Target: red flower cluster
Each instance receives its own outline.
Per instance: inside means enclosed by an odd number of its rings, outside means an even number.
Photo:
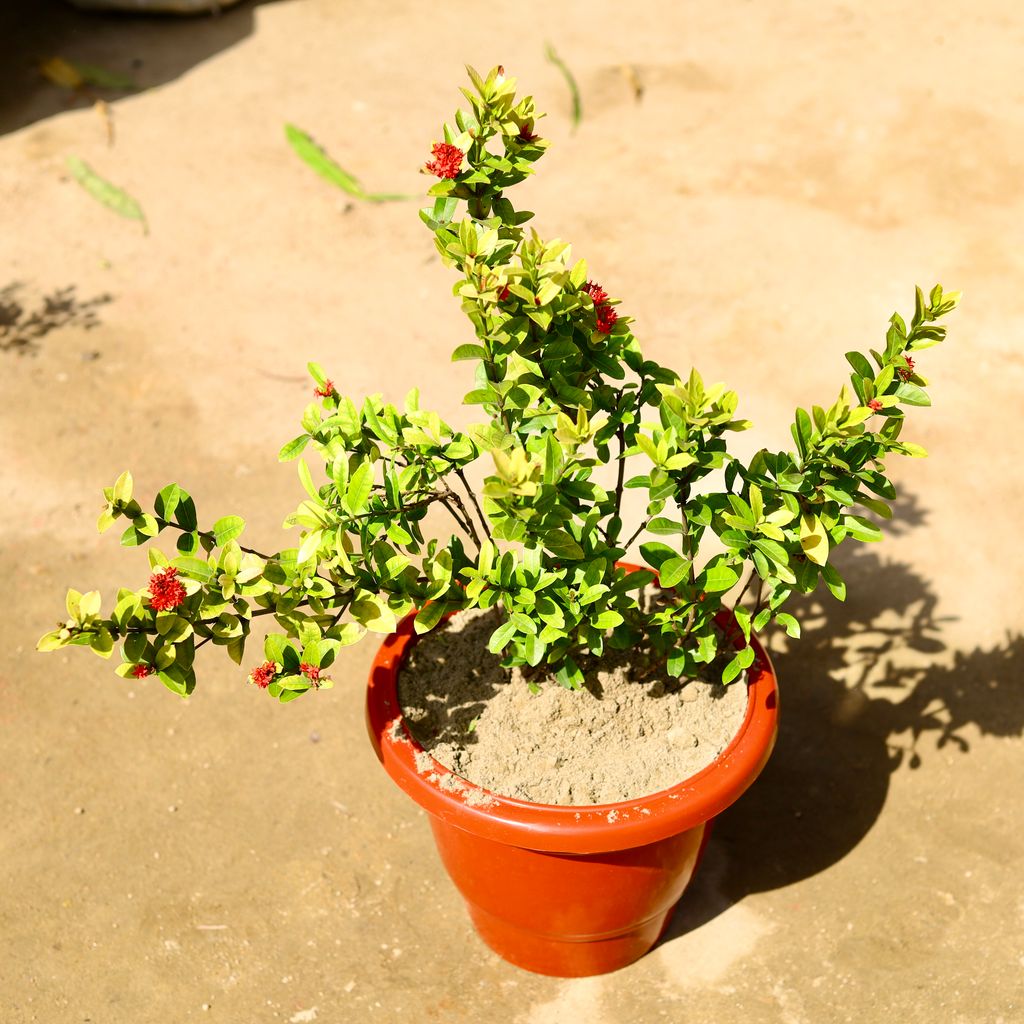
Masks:
[[[181,605],[186,597],[186,592],[182,583],[177,579],[178,569],[174,567],[169,566],[152,574],[148,585],[151,607],[157,611],[171,610]]]
[[[150,666],[142,664],[136,664],[131,671],[131,675],[135,678],[139,679],[147,677],[152,674],[152,669]]]
[[[610,306],[602,306],[597,308],[597,329],[600,333],[609,334],[618,318],[617,312]]]
[[[266,661],[250,673],[249,680],[260,688],[266,689],[276,674],[276,666],[274,662],[270,661]]]
[[[309,663],[303,662],[300,665],[300,672],[312,683],[314,687],[319,687],[320,679],[320,668]]]
[[[454,179],[459,173],[464,153],[454,145],[447,143],[435,143],[432,147],[431,155],[435,158],[424,165],[426,171],[442,179]]]
[[[904,356],[906,366],[901,367],[897,367],[897,373],[903,381],[908,381],[913,376],[915,364],[913,359],[909,356]]]
[[[583,292],[591,297],[594,304],[597,317],[597,331],[604,334],[610,333],[618,318],[618,314],[609,303],[607,293],[598,283],[587,281],[583,288]]]
[[[877,399],[871,399],[867,404],[870,409],[874,412],[880,411],[883,407],[881,401]]]
[[[315,396],[323,398],[329,397],[335,394],[334,382],[329,379],[326,379],[323,384],[316,387],[314,392]]]

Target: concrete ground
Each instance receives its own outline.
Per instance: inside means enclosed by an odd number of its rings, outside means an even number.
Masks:
[[[543,4],[278,2],[188,21],[101,17],[24,1],[7,5],[0,37],[0,502],[0,650],[0,1020],[6,1024],[404,1021],[622,1024],[635,1021],[1012,1023],[1024,1005],[1021,632],[1019,439],[1024,371],[1024,80],[1019,76],[1024,20],[1017,3],[755,4]],[[845,557],[851,601],[809,605],[799,646],[774,640],[785,708],[777,753],[756,787],[720,821],[705,866],[663,944],[618,975],[567,982],[523,974],[483,948],[436,859],[425,820],[380,771],[364,735],[361,696],[372,644],[346,651],[334,690],[281,708],[244,683],[244,672],[211,655],[187,704],[152,683],[127,683],[86,653],[35,655],[34,640],[61,615],[63,590],[142,585],[145,558],[94,532],[100,489],[130,466],[144,495],[175,479],[192,489],[202,518],[243,511],[255,541],[272,546],[299,493],[292,467],[275,463],[309,396],[305,360],[320,359],[346,393],[423,391],[424,401],[459,423],[466,375],[447,355],[469,333],[413,204],[356,205],[303,167],[283,142],[282,122],[301,124],[372,189],[418,191],[418,167],[456,101],[462,63],[505,64],[552,114],[541,128],[556,143],[525,191],[544,233],[569,238],[628,312],[652,356],[738,388],[754,427],[743,449],[786,445],[793,406],[832,399],[844,375],[843,351],[880,340],[892,309],[909,309],[914,283],[965,289],[949,345],[921,358],[935,398],[908,431],[932,456],[897,466],[903,524],[881,545]],[[115,143],[89,102],[39,78],[37,62],[54,55],[134,75],[144,90],[112,101]],[[78,155],[142,202],[151,233],[97,205],[65,172],[67,156]],[[585,117],[573,134],[565,84],[543,53],[549,39],[579,78]]]

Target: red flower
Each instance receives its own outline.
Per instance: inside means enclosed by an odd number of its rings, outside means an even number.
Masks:
[[[249,681],[265,690],[276,675],[276,666],[274,662],[270,661],[266,661],[250,673]]]
[[[608,296],[605,290],[597,283],[587,281],[582,290],[585,294],[589,295],[596,306],[604,304],[608,301]]]
[[[132,676],[138,679],[145,678],[152,674],[152,669],[150,666],[142,664],[138,664],[132,667],[131,674]]]
[[[523,124],[518,135],[518,139],[522,142],[527,143],[534,141],[538,136],[532,132],[533,124],[532,120],[529,120]]]
[[[873,412],[877,412],[881,410],[883,406],[881,401],[877,399],[872,399],[866,404]]]
[[[913,359],[909,356],[904,356],[906,366],[901,367],[897,367],[897,373],[903,381],[907,381],[913,376],[915,363]]]
[[[330,397],[336,393],[333,382],[330,379],[326,379],[323,384],[316,387],[314,392],[315,396],[323,398]]]
[[[497,295],[497,299],[500,303],[508,300],[510,292],[509,286],[506,284],[498,291]]]
[[[320,679],[320,668],[309,663],[304,662],[300,664],[300,671],[315,687],[319,687]]]
[[[605,334],[609,333],[619,317],[617,313],[610,305],[602,305],[597,308],[597,328],[598,332]]]
[[[182,583],[176,578],[178,573],[177,568],[168,566],[152,574],[148,585],[151,607],[157,611],[171,610],[181,605],[186,597],[186,592]]]
[[[425,164],[426,171],[442,179],[454,179],[459,173],[464,153],[454,145],[447,143],[434,143],[431,152],[434,159]]]

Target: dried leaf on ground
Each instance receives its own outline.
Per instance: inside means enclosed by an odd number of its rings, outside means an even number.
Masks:
[[[70,89],[77,89],[82,87],[85,83],[84,79],[74,65],[60,57],[54,57],[40,63],[40,72],[53,84]]]

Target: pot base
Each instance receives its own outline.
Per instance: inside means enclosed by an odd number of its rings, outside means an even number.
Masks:
[[[675,909],[676,905],[622,934],[600,938],[561,939],[518,928],[480,908],[467,903],[470,916],[480,937],[495,953],[516,966],[535,973],[555,977],[586,977],[612,972],[638,960],[654,946],[663,933]]]

